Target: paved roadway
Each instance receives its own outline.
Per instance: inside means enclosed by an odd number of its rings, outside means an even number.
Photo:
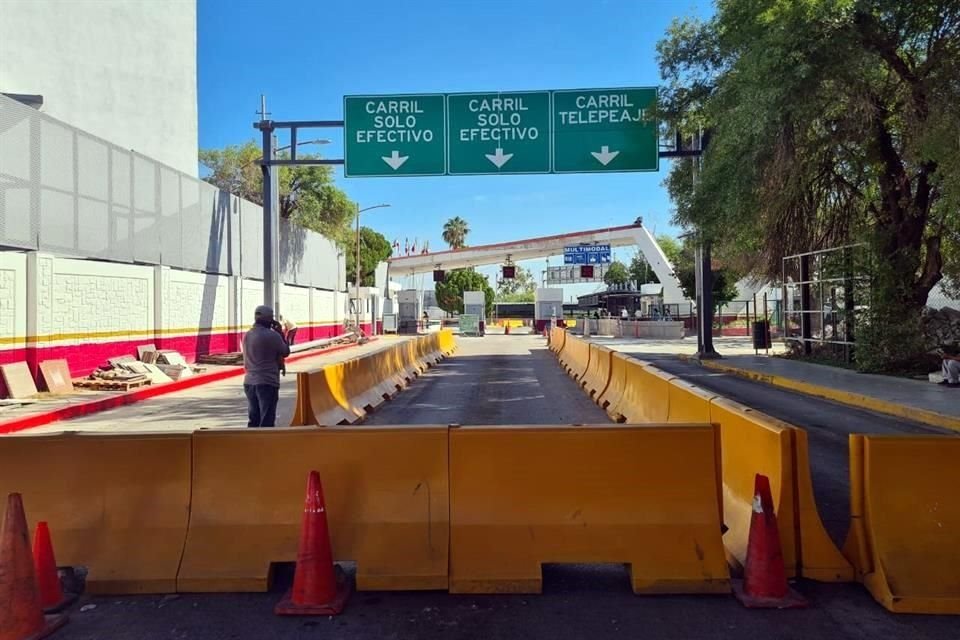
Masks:
[[[544,567],[544,594],[533,596],[454,596],[442,592],[356,593],[342,617],[302,619],[273,617],[272,608],[291,576],[280,570],[273,593],[83,598],[80,604],[95,604],[97,608],[80,613],[75,605],[71,623],[54,637],[65,640],[242,640],[327,638],[366,640],[399,639],[437,640],[444,638],[487,640],[524,638],[558,640],[582,640],[586,638],[642,638],[646,640],[709,640],[753,638],[792,640],[827,638],[834,640],[952,640],[960,636],[960,625],[954,617],[895,616],[882,609],[860,586],[801,583],[800,588],[812,601],[811,609],[794,611],[747,611],[730,596],[673,596],[639,597],[631,594],[626,569],[619,565],[566,565]],[[529,336],[491,336],[481,339],[461,339],[459,355],[443,362],[372,417],[372,424],[480,423],[485,424],[566,423],[604,422],[604,414],[562,373],[541,338]]]
[[[649,354],[635,354],[661,369],[709,390],[807,430],[810,451],[811,471],[817,505],[827,531],[838,546],[843,546],[849,523],[849,461],[848,436],[854,433],[889,434],[956,434],[954,432],[793,392],[769,385],[751,381],[735,375],[721,373],[702,367],[695,362],[685,362],[675,358]]]

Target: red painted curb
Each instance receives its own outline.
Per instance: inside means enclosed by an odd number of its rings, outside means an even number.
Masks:
[[[185,379],[157,385],[149,385],[132,391],[77,404],[0,423],[0,434],[11,433],[59,421],[91,414],[122,406],[133,404],[154,397],[235,377],[244,374],[243,366],[235,366],[228,369],[193,376]],[[311,357],[328,354],[357,346],[356,344],[348,344],[317,351],[311,351],[289,357],[286,362],[294,362]]]

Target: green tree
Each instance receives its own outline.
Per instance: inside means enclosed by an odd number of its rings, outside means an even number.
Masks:
[[[656,237],[657,242],[670,264],[674,266],[679,261],[682,248],[681,242],[674,238],[665,234],[661,234]]]
[[[496,301],[501,302],[533,302],[535,298],[536,283],[533,274],[527,269],[517,266],[514,279],[501,279],[498,284],[496,292]]]
[[[454,250],[466,247],[466,238],[470,231],[469,227],[466,221],[458,216],[448,220],[444,225],[442,235],[443,240]]]
[[[630,278],[639,285],[649,282],[655,275],[643,253],[639,251],[632,257],[629,269]],[[676,269],[682,248],[680,243],[674,238],[665,234],[661,234],[656,237],[657,242],[670,264]]]
[[[487,277],[471,269],[457,269],[446,273],[445,280],[434,285],[439,306],[448,313],[464,313],[463,291],[485,291],[486,315],[492,314],[495,295],[494,290],[490,285]]]
[[[614,261],[608,267],[604,275],[604,282],[609,286],[621,286],[627,284],[630,280],[630,274],[626,266],[621,261]]]
[[[279,215],[305,228],[312,230],[338,242],[343,249],[349,246],[350,227],[355,215],[355,206],[341,189],[335,185],[332,171],[329,166],[300,166],[296,167],[279,167],[280,201]],[[261,149],[255,142],[251,141],[241,145],[229,145],[221,149],[204,149],[199,152],[199,160],[210,172],[203,180],[223,190],[228,191],[257,204],[262,204],[262,173],[260,165]],[[298,154],[302,158],[309,158],[318,156]]]
[[[805,0],[724,0],[711,20],[686,19],[675,22],[658,46],[661,73],[669,85],[660,92],[662,120],[688,134],[705,128],[711,139],[694,180],[693,162],[675,162],[667,181],[679,224],[701,231],[724,261],[771,278],[780,273],[782,256],[861,241],[868,242],[874,255],[871,313],[867,330],[858,332],[858,361],[865,368],[884,369],[918,345],[920,312],[932,287],[955,267],[957,238],[960,180],[957,144],[960,132],[960,5],[954,0]]]
[[[361,286],[375,286],[375,272],[378,264],[392,256],[392,247],[386,237],[370,228],[363,226],[360,231]],[[347,280],[349,285],[356,282],[356,236],[355,232],[350,235],[353,244],[347,247],[345,251]]]

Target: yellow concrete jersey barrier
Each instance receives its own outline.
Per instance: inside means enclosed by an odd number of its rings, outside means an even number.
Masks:
[[[669,400],[668,387],[672,376],[644,362],[628,359],[624,370],[625,379],[623,393],[615,405],[611,403],[607,410],[614,420],[628,423],[667,422],[669,413]]]
[[[622,418],[613,411],[622,398],[626,388],[628,367],[633,363],[647,364],[641,361],[634,360],[620,353],[614,352],[611,358],[611,370],[610,381],[605,391],[595,398],[598,405],[607,411],[613,421],[618,421]],[[708,423],[709,419],[701,422]]]
[[[588,370],[590,354],[590,342],[575,338],[571,336],[566,340],[564,349],[560,355],[560,361],[569,375],[579,382]]]
[[[848,581],[853,578],[852,568],[826,533],[816,507],[812,489],[806,432],[741,404],[719,397],[709,399],[711,422],[719,426],[721,437],[723,496],[723,517],[728,530],[723,538],[733,565],[742,565],[745,560],[754,493],[754,475],[760,473],[769,477],[787,575],[804,577],[827,582]],[[702,395],[696,398],[687,403],[702,402]]]
[[[450,592],[460,593],[536,593],[542,590],[541,566],[545,563],[630,563],[633,590],[637,593],[715,593],[728,591],[728,571],[723,552],[717,503],[715,435],[713,426],[599,425],[586,427],[525,426],[506,427],[459,427],[450,429],[450,501],[451,533]]]
[[[610,381],[612,350],[600,345],[589,344],[590,353],[588,369],[579,383],[594,401],[605,391]]]
[[[271,563],[295,560],[303,508],[303,495],[308,471],[319,470],[327,505],[334,559],[357,562],[357,587],[362,590],[447,589],[449,542],[448,447],[447,427],[398,427],[346,427],[308,430],[298,429],[245,430],[196,432],[193,437],[193,496],[190,524],[177,585],[179,592],[263,591],[268,588]]]
[[[453,332],[449,329],[443,329],[438,334],[439,345],[441,353],[445,356],[450,356],[457,350],[457,344]]]
[[[21,492],[31,529],[41,520],[49,522],[55,544],[58,563],[62,566],[82,566],[88,568],[87,589],[98,594],[167,593],[174,591],[190,514],[190,472],[191,438],[189,434],[84,435],[60,434],[36,436],[7,436],[0,438],[0,495]]]
[[[960,495],[956,490],[960,483],[960,438],[952,436],[887,436],[855,435],[850,437],[851,526],[844,552],[856,567],[858,576],[878,602],[894,613],[960,614]]]
[[[324,426],[352,424],[364,418],[367,414],[395,395],[431,365],[455,350],[456,344],[451,332],[447,330],[413,339],[346,362],[326,366],[322,369],[297,373],[297,398],[291,426],[319,425]]]
[[[549,337],[549,343],[548,345],[549,349],[559,356],[560,352],[562,351],[567,334],[565,329],[557,327],[553,327],[550,332]]]

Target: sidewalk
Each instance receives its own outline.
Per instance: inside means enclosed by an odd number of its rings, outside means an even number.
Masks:
[[[758,357],[751,355],[726,355],[721,360],[701,360],[704,367],[737,375],[776,386],[866,409],[960,431],[960,390],[940,386],[927,382],[877,375],[865,374],[845,369],[781,358]]]
[[[243,375],[237,375],[224,380],[177,391],[132,404],[24,430],[17,433],[29,435],[70,431],[111,432],[123,431],[128,432],[161,431],[181,432],[207,428],[246,427],[246,400],[243,390]],[[382,336],[368,344],[303,358],[287,365],[287,374],[281,381],[277,418],[277,426],[288,426],[292,417],[296,395],[296,373],[347,360],[390,347],[406,337]]]
[[[681,357],[694,355],[697,351],[697,338],[693,336],[688,336],[682,339],[621,338],[599,335],[590,335],[588,340],[615,350],[637,356],[650,356],[673,355]],[[754,355],[754,350],[752,346],[752,337],[732,337],[714,337],[714,344],[717,350],[726,355]],[[782,352],[784,348],[782,343],[775,343],[770,350],[771,355]]]

